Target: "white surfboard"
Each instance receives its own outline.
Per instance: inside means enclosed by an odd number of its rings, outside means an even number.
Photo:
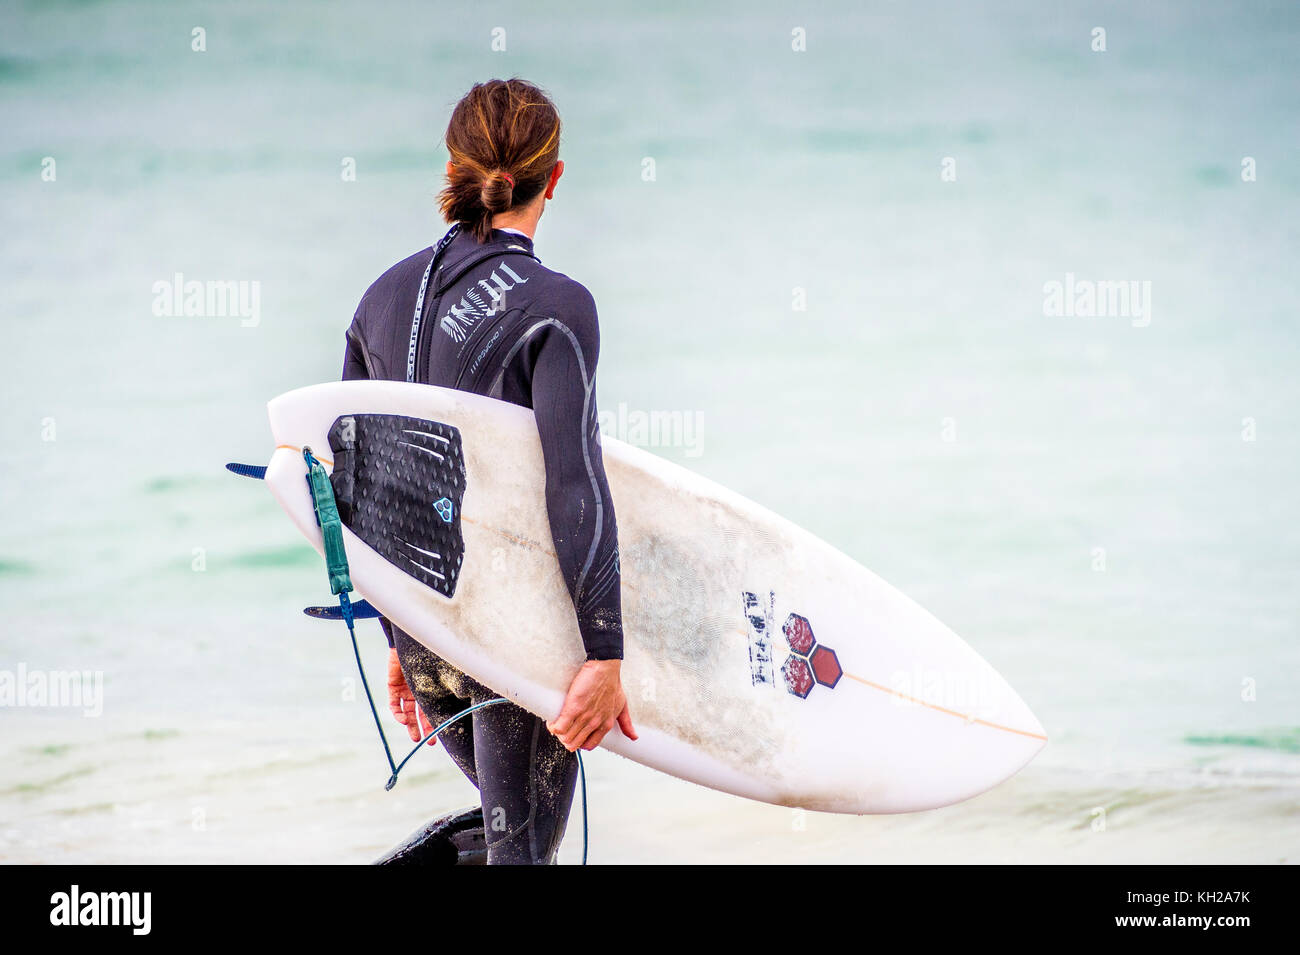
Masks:
[[[690,471],[606,436],[602,452],[619,528],[625,639],[623,678],[639,740],[631,741],[615,728],[602,745],[618,754],[690,781],[748,798],[814,810],[851,813],[900,813],[952,804],[992,787],[1024,766],[1047,741],[1040,723],[1005,680],[964,641],[924,609],[833,547],[764,508]],[[456,667],[537,715],[553,719],[584,656],[572,604],[554,554],[545,503],[542,453],[532,412],[509,403],[427,385],[367,381],[323,384],[288,392],[268,404],[276,449],[265,476],[272,493],[317,550],[323,547],[305,480],[304,445],[332,469],[329,433],[336,422],[413,420],[402,431],[454,487],[429,494],[427,518],[456,552],[437,554],[432,547],[386,556],[345,528],[345,542],[356,589],[393,622]],[[418,523],[427,519],[418,509],[401,520]]]

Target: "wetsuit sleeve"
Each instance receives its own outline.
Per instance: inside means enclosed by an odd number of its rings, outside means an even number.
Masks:
[[[534,335],[540,341],[532,371],[532,403],[544,455],[548,514],[558,561],[575,606],[578,626],[588,659],[622,659],[623,649],[619,559],[615,513],[603,466],[594,385],[599,348],[598,320],[594,301],[587,290],[574,282],[554,311],[555,318],[540,319]]]
[[[357,314],[346,334],[346,346],[342,380],[364,380],[370,378],[359,330],[359,320],[364,304],[358,310]]]

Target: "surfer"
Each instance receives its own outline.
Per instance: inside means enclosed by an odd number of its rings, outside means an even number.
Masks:
[[[510,703],[477,711],[442,734],[448,754],[480,792],[490,863],[552,864],[563,835],[576,782],[576,750],[593,750],[614,726],[636,739],[620,674],[623,645],[616,518],[603,467],[594,386],[599,347],[597,312],[592,295],[577,281],[543,266],[532,248],[537,224],[565,169],[559,155],[561,124],[555,105],[540,89],[519,79],[476,84],[455,106],[444,138],[450,155],[439,208],[451,228],[439,243],[394,265],[365,292],[348,331],[343,378],[417,381],[497,398],[533,409],[545,459],[547,508],[556,555],[571,595],[587,660],[573,679],[559,714],[548,722]],[[437,724],[475,703],[498,696],[381,618],[390,646],[388,682],[391,712],[417,742]]]

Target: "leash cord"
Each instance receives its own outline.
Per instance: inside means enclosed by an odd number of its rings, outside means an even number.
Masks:
[[[327,473],[308,447],[303,447],[303,458],[308,468],[307,483],[312,496],[315,513],[322,530],[327,567],[333,592],[338,596],[341,615],[348,628],[356,663],[365,695],[391,771],[384,790],[391,791],[396,784],[401,771],[422,747],[467,715],[492,705],[509,702],[501,697],[474,704],[445,721],[417,743],[399,764],[395,764],[363,666],[356,636],[354,615],[349,593],[353,589],[342,537],[342,524]],[[575,751],[578,761],[583,813],[583,847],[582,866],[587,864],[589,833],[586,777],[581,752]]]

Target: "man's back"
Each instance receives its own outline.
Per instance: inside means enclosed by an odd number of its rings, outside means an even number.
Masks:
[[[408,379],[499,398],[534,409],[546,464],[548,508],[557,555],[574,601],[581,634],[589,659],[621,658],[622,637],[616,524],[601,457],[594,380],[599,351],[598,319],[592,296],[580,283],[544,267],[533,255],[531,239],[518,233],[495,229],[483,244],[462,231],[451,237],[430,272],[433,248],[395,264],[366,291],[349,330],[344,378]]]

